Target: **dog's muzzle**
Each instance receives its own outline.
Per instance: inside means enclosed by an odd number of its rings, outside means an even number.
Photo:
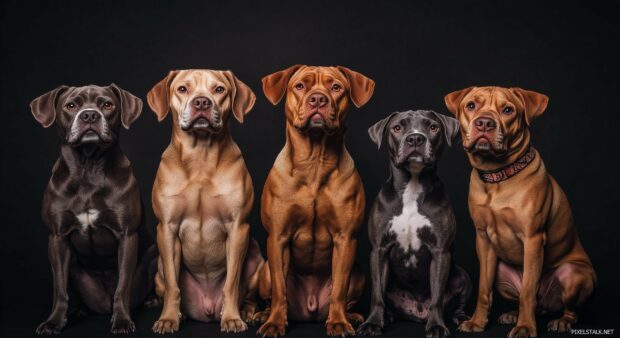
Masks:
[[[400,143],[396,161],[398,165],[402,165],[414,162],[425,164],[431,159],[430,143],[426,135],[418,132],[414,132],[405,136]]]
[[[493,154],[498,155],[505,151],[503,148],[503,134],[500,127],[495,119],[485,116],[480,116],[473,120],[470,129],[468,145],[464,143],[464,147],[467,152],[476,152]]]
[[[84,109],[77,113],[72,122],[67,142],[70,144],[75,144],[98,143],[100,142],[107,143],[112,141],[108,124],[103,114],[99,110],[93,109]]]
[[[209,97],[201,96],[192,99],[183,111],[180,118],[180,127],[185,131],[205,131],[219,132],[223,126],[220,112]]]

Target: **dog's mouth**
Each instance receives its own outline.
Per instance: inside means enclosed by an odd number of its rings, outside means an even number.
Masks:
[[[112,142],[110,136],[91,126],[88,126],[76,132],[72,132],[67,142],[72,145],[100,144],[104,144]]]
[[[299,117],[296,122],[295,126],[299,131],[309,133],[331,133],[338,128],[337,126],[320,112],[315,110],[315,111],[304,114]]]
[[[207,114],[200,112],[196,112],[192,118],[189,123],[182,124],[181,127],[184,131],[203,132],[210,132],[215,133],[219,132],[222,128],[222,124],[220,120],[213,116],[213,112]]]
[[[485,155],[496,156],[502,155],[505,151],[498,142],[495,142],[485,135],[481,135],[475,139],[467,145],[464,144],[464,149],[469,153],[477,153],[481,155]]]
[[[397,157],[396,160],[397,165],[403,167],[407,167],[414,164],[424,166],[431,164],[431,157],[425,154],[421,151],[416,149],[412,151],[407,154],[403,154]]]

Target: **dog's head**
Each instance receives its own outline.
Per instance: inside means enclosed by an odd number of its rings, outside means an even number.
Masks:
[[[275,105],[286,95],[286,106],[287,122],[303,133],[308,132],[312,133],[321,132],[332,134],[343,126],[346,121],[350,100],[357,107],[361,107],[371,98],[374,88],[374,81],[359,73],[342,66],[334,67],[324,67],[297,65],[272,74],[263,78],[263,91],[270,102]]]
[[[33,100],[30,105],[33,116],[44,128],[56,123],[61,139],[66,143],[73,146],[92,145],[103,147],[108,147],[113,144],[117,143],[121,124],[128,129],[133,122],[139,117],[142,109],[142,101],[138,98],[114,84],[104,87],[92,85],[80,87],[61,86]]]
[[[465,89],[453,92],[445,96],[445,102],[447,107],[457,118],[460,122],[464,149],[471,155],[487,158],[501,159],[529,145],[529,127],[533,120],[544,112],[548,103],[548,96],[519,88],[487,87],[470,87]]]
[[[414,111],[395,112],[374,124],[368,131],[371,139],[379,148],[387,137],[387,145],[391,160],[395,166],[411,171],[414,167],[418,169],[435,166],[445,144],[451,146],[458,134],[459,124],[456,119],[427,110],[418,110]]]
[[[249,87],[238,79],[231,71],[209,70],[177,70],[171,72],[148,92],[147,97],[148,103],[161,122],[171,110],[172,112],[174,126],[185,132],[202,134],[209,133],[217,134],[223,129],[228,120],[231,113],[239,122],[243,122],[243,118],[253,107],[255,100],[255,95]]]

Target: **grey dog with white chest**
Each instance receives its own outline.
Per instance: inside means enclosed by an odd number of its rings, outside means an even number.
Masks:
[[[426,337],[447,337],[450,333],[443,320],[444,305],[452,301],[457,305],[452,319],[458,324],[467,318],[463,310],[471,290],[470,279],[466,272],[451,260],[452,243],[456,234],[456,221],[446,192],[436,173],[436,165],[445,144],[451,145],[458,133],[459,125],[457,120],[431,111],[418,110],[394,113],[369,128],[370,138],[380,147],[385,138],[390,157],[390,176],[383,186],[369,214],[369,235],[372,246],[371,259],[371,276],[372,286],[370,314],[367,320],[358,329],[358,334],[371,335],[381,334],[385,319],[395,314],[407,320],[426,322]]]

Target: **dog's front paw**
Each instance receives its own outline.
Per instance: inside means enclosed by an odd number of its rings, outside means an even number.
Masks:
[[[379,323],[372,322],[369,320],[360,325],[357,330],[357,335],[372,336],[381,335],[382,331],[383,325]]]
[[[426,337],[429,338],[445,338],[449,336],[450,332],[448,328],[444,325],[440,324],[435,324],[433,325],[428,325],[425,330]]]
[[[220,323],[221,331],[223,332],[230,333],[234,333],[243,332],[247,330],[247,325],[240,317],[234,318],[228,318],[223,316]]]
[[[352,326],[348,321],[344,320],[336,320],[330,321],[329,319],[326,323],[326,332],[328,336],[337,337],[342,337],[351,336],[355,335],[355,331]]]
[[[525,325],[518,325],[514,327],[513,327],[508,334],[508,338],[533,338],[537,336],[537,334],[535,326]]]
[[[564,333],[569,332],[571,331],[572,327],[576,322],[574,319],[563,316],[563,317],[553,320],[550,321],[547,326],[547,330],[550,332]]]
[[[180,318],[168,318],[160,317],[160,319],[155,322],[152,328],[153,332],[160,334],[171,333],[173,333],[179,330]]]
[[[277,320],[267,319],[261,327],[257,331],[257,335],[261,335],[263,337],[275,338],[283,336],[285,333],[285,320]]]
[[[498,323],[501,324],[514,324],[517,322],[518,318],[518,311],[510,311],[501,315],[498,319]]]
[[[251,325],[260,324],[264,323],[268,318],[270,315],[270,309],[268,308],[263,311],[261,311],[255,312],[250,322],[249,322]]]
[[[480,332],[484,331],[486,324],[487,323],[481,323],[472,319],[463,322],[459,325],[458,330],[462,332]]]
[[[40,335],[46,335],[59,334],[62,330],[66,323],[66,317],[65,319],[59,320],[48,319],[39,325],[36,330],[36,333]]]
[[[135,326],[134,322],[130,319],[113,319],[112,322],[111,332],[114,334],[125,334],[135,332]]]
[[[246,323],[250,325],[254,325],[254,318],[256,310],[256,306],[255,304],[245,303],[242,307],[241,311],[240,312],[241,319]]]

